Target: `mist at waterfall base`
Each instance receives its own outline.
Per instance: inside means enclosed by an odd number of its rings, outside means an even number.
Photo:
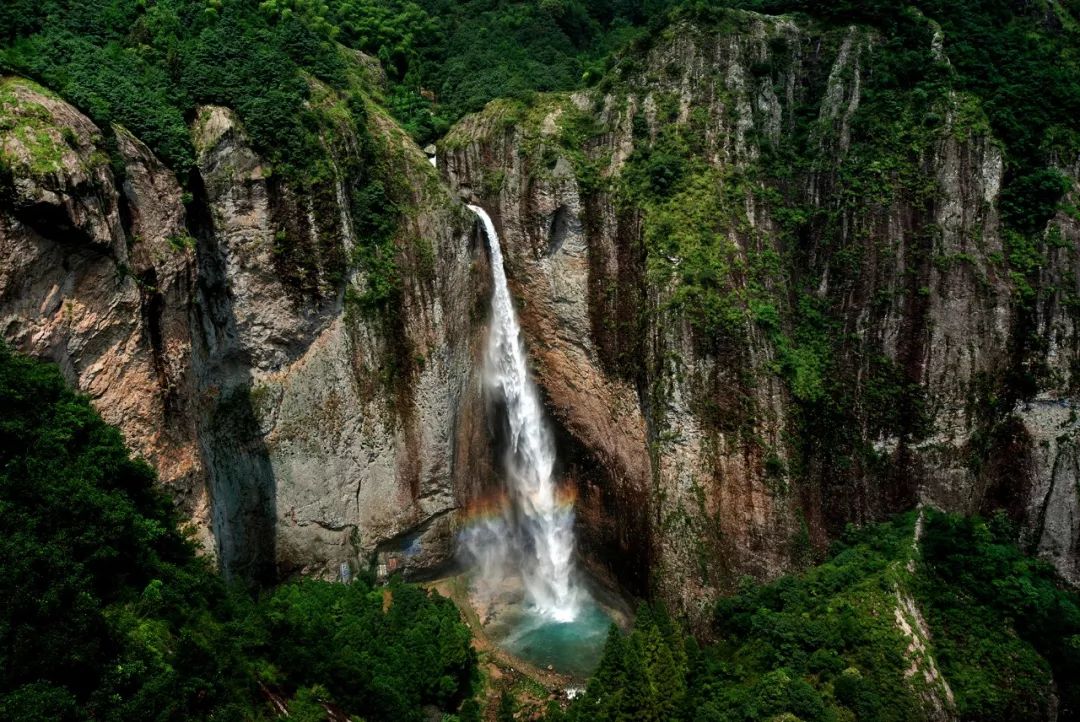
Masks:
[[[551,667],[555,671],[580,679],[588,677],[597,667],[612,619],[609,609],[597,599],[603,597],[603,590],[590,591],[585,585],[587,580],[573,572],[572,588],[576,595],[573,615],[555,614],[536,600],[536,582],[529,570],[534,561],[534,550],[515,519],[515,508],[508,496],[483,505],[480,512],[470,517],[460,534],[460,547],[470,570],[470,600],[483,626],[486,637],[512,655],[541,668]],[[572,507],[567,506],[567,513],[572,515]]]
[[[489,249],[493,276],[492,313],[484,371],[488,392],[501,418],[494,421],[505,425],[504,492],[478,507],[461,531],[459,548],[471,575],[470,597],[488,637],[508,652],[528,662],[577,677],[588,676],[598,663],[611,617],[586,586],[574,563],[574,496],[559,488],[554,475],[556,452],[553,435],[545,417],[538,391],[529,377],[526,352],[508,288],[498,234],[489,215],[479,206],[468,206],[482,221]]]

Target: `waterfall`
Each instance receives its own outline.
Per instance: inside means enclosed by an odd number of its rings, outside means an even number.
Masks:
[[[504,462],[509,508],[502,509],[500,515],[466,542],[488,584],[497,584],[500,576],[515,572],[521,574],[527,603],[543,616],[558,622],[572,622],[577,615],[582,595],[576,584],[573,566],[573,506],[568,501],[560,500],[553,472],[556,456],[554,439],[545,418],[537,388],[529,378],[526,353],[507,284],[499,238],[491,219],[481,207],[469,205],[482,222],[490,251],[493,276],[492,313],[484,373],[486,380],[504,403],[508,434],[506,454]]]

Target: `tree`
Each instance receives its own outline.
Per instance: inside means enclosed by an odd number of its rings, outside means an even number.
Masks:
[[[512,694],[505,690],[501,693],[496,718],[498,722],[513,722],[515,717],[516,703]]]

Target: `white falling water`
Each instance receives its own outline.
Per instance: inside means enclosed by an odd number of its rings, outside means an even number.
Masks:
[[[523,580],[527,603],[543,616],[558,622],[574,621],[582,598],[574,579],[573,560],[573,507],[559,501],[553,471],[556,455],[552,434],[546,422],[537,389],[529,377],[525,349],[507,285],[499,238],[491,219],[481,207],[469,205],[470,209],[481,219],[489,245],[493,275],[492,315],[485,370],[486,378],[505,403],[508,433],[505,467],[511,509],[466,542],[478,563],[480,575],[490,583],[506,573],[519,572]]]

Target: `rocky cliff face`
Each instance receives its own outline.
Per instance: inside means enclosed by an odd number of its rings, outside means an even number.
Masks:
[[[921,116],[902,104],[879,138],[860,121],[880,72],[879,37],[858,28],[823,29],[782,19],[733,12],[709,30],[678,25],[627,56],[598,90],[497,103],[459,123],[440,144],[438,172],[373,102],[358,130],[342,98],[312,80],[312,103],[324,109],[325,172],[308,183],[282,178],[256,153],[230,109],[204,106],[191,124],[196,166],[183,185],[122,127],[103,132],[64,101],[25,81],[5,78],[0,86],[0,309],[4,338],[19,350],[54,360],[159,473],[224,569],[237,576],[337,575],[341,565],[376,557],[384,569],[433,570],[452,555],[455,517],[493,484],[491,437],[477,372],[490,284],[483,245],[459,196],[479,201],[496,220],[537,379],[558,431],[563,476],[577,491],[581,547],[588,563],[634,592],[657,595],[694,619],[745,573],[765,579],[808,562],[841,527],[922,503],[960,511],[1007,511],[1029,544],[1080,583],[1080,470],[1075,413],[1080,222],[1061,212],[1029,251],[1039,262],[1017,271],[1018,240],[996,212],[1005,176],[1001,153],[974,98],[945,90]],[[390,185],[396,228],[388,250],[375,249],[359,198],[377,179]],[[1076,159],[1060,159],[1063,172],[1080,178]],[[364,151],[367,135],[376,140],[377,168]]]
[[[394,239],[394,265],[402,281],[392,309],[371,309],[360,303],[371,281],[354,258],[367,239],[355,232],[351,195],[375,179],[355,172],[358,138],[347,120],[325,133],[330,179],[301,188],[279,179],[251,147],[234,115],[227,108],[203,107],[191,128],[198,161],[186,191],[137,139],[118,127],[112,166],[101,130],[69,105],[33,84],[9,77],[0,87],[4,202],[0,207],[0,312],[5,339],[20,351],[53,359],[158,472],[224,570],[235,576],[263,578],[298,572],[330,576],[377,555],[384,566],[429,569],[445,562],[454,551],[450,529],[466,467],[462,448],[483,422],[473,361],[484,319],[475,306],[487,289],[487,265],[470,216],[440,185],[426,159],[394,124],[373,109],[367,129],[380,147],[380,172],[403,179],[394,202],[404,211]]]
[[[766,578],[803,563],[841,526],[921,503],[964,512],[1007,510],[1035,547],[1073,581],[1080,579],[1080,517],[1077,513],[1075,389],[1078,240],[1075,219],[1063,213],[1052,220],[1039,249],[1045,258],[1033,280],[1010,269],[1008,235],[995,210],[1003,182],[1003,157],[973,99],[952,91],[937,99],[933,123],[922,118],[897,126],[904,148],[869,141],[852,125],[875,71],[875,36],[863,30],[801,27],[786,19],[731,12],[721,28],[675,27],[623,61],[603,90],[539,97],[529,104],[498,102],[458,124],[440,145],[440,164],[452,186],[488,207],[500,228],[528,342],[579,487],[584,543],[625,583],[657,593],[693,617],[743,573]],[[1038,379],[1034,388],[1015,393],[1016,376]]]
[[[205,529],[209,506],[206,488],[198,482],[206,470],[197,448],[191,412],[191,340],[187,308],[195,287],[195,253],[186,240],[181,192],[173,174],[159,163],[140,142],[121,129],[116,130],[117,159],[125,171],[118,179],[102,146],[102,133],[86,117],[47,91],[24,81],[7,78],[0,85],[0,120],[3,124],[4,203],[0,221],[0,315],[5,339],[21,351],[55,360],[76,386],[90,395],[107,421],[123,428],[130,443],[152,464],[174,490],[186,512]]]

